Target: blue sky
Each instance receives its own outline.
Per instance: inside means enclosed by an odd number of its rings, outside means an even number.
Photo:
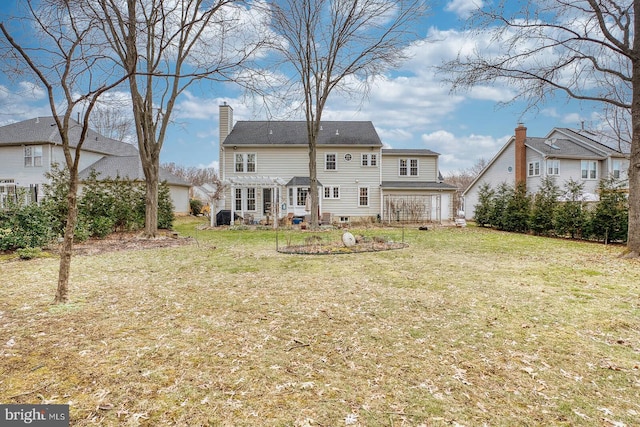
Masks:
[[[540,105],[537,111],[525,112],[524,104],[516,103],[507,107],[498,107],[498,102],[510,100],[512,93],[508,87],[494,86],[475,89],[469,92],[452,94],[440,76],[434,73],[433,67],[455,56],[466,41],[462,25],[467,13],[482,0],[441,0],[416,30],[423,40],[411,48],[412,57],[396,70],[379,79],[366,98],[344,96],[335,92],[330,98],[323,116],[323,120],[365,120],[372,121],[385,146],[389,148],[426,148],[440,153],[440,168],[443,174],[472,167],[481,157],[489,161],[512,134],[519,121],[523,122],[532,136],[544,136],[554,127],[580,128],[582,121],[587,126],[592,126],[600,107],[594,104],[584,105],[558,98],[554,104]],[[235,120],[267,120],[263,109],[250,103],[240,89],[231,84],[218,83],[193,86],[179,100],[172,125],[167,136],[161,157],[161,162],[173,162],[181,166],[218,167],[218,106],[225,101],[233,107]],[[51,114],[44,91],[27,77],[10,79],[2,72],[0,78],[0,125]],[[0,19],[5,20],[12,14],[6,0],[0,6]]]

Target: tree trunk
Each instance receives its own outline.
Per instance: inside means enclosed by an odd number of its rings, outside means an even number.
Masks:
[[[640,255],[640,60],[633,64],[634,74],[632,93],[632,110],[631,114],[632,126],[632,139],[629,168],[628,172],[629,178],[629,191],[628,204],[629,208],[628,219],[628,239],[627,248],[628,256],[636,257]]]
[[[310,220],[310,230],[318,230],[318,216],[319,200],[317,178],[317,170],[316,157],[317,153],[316,146],[316,141],[315,137],[311,137],[309,141],[309,168],[310,186],[309,191],[311,203]]]
[[[59,267],[58,284],[54,304],[64,304],[68,302],[68,288],[75,229],[77,221],[77,178],[71,178],[67,198],[68,211],[67,215],[63,245],[61,250]]]
[[[152,164],[148,167],[144,167],[145,175],[145,182],[146,186],[145,190],[145,202],[146,206],[145,211],[145,227],[144,234],[146,238],[154,238],[157,236],[158,224],[158,183],[159,175],[158,170],[159,168],[157,164]]]

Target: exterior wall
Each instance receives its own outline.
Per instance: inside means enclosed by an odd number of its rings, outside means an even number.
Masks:
[[[334,217],[375,217],[379,214],[380,186],[380,151],[364,147],[334,147],[320,146],[317,150],[316,164],[318,181],[325,187],[339,187],[339,199],[325,198],[322,191],[319,195],[320,213],[329,213]],[[306,145],[301,146],[267,147],[238,147],[234,149],[228,146],[223,150],[224,162],[224,174],[225,178],[246,176],[280,178],[287,181],[296,176],[305,177],[309,175],[308,162],[308,149]],[[256,172],[235,173],[235,157],[238,154],[256,153]],[[262,219],[263,193],[260,187],[256,187],[256,211],[246,212]],[[377,166],[361,166],[361,153],[377,154],[378,158]],[[359,187],[367,187],[369,192],[369,206],[359,207]],[[336,154],[336,170],[325,170],[325,154]],[[286,188],[280,188],[279,204],[286,203],[290,212],[294,209],[289,203]],[[226,192],[224,208],[231,210],[231,204],[235,198],[230,187]],[[303,211],[299,207],[293,214],[302,215]],[[351,161],[347,160],[347,155],[351,155]]]
[[[189,214],[190,210],[189,187],[175,186],[169,185],[170,195],[174,208],[174,213],[180,215]]]
[[[396,197],[419,198],[423,198],[430,199],[426,202],[430,205],[430,211],[425,213],[425,220],[436,222],[444,221],[453,219],[453,197],[454,191],[446,192],[415,190],[385,190],[383,193],[383,221],[389,221],[388,214],[389,216],[388,207],[384,206],[387,196],[392,198]]]
[[[409,155],[385,154],[382,160],[382,181],[399,181],[408,180],[416,182],[436,182],[438,177],[437,162],[437,158],[434,156],[427,156]],[[410,159],[418,159],[418,176],[399,176],[399,160],[403,158]]]
[[[475,207],[478,203],[478,196],[479,188],[485,183],[489,184],[493,189],[504,182],[510,185],[514,185],[515,181],[515,146],[512,138],[507,147],[501,152],[488,169],[484,171],[484,175],[470,188],[466,191],[464,199],[464,206],[465,218],[472,219],[475,213]]]

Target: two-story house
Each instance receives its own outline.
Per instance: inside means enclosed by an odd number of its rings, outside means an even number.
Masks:
[[[60,136],[53,117],[37,117],[37,118],[15,123],[0,127],[0,209],[8,198],[15,197],[17,188],[26,188],[30,201],[39,202],[43,196],[43,184],[47,183],[46,173],[52,171],[53,164],[66,165]],[[79,168],[79,180],[87,179],[90,171],[94,170],[99,173],[99,180],[119,177],[144,182],[144,177],[138,151],[133,145],[106,137],[90,129],[82,146]],[[162,169],[159,178],[168,182],[175,213],[189,213],[189,190],[190,184]],[[74,120],[69,135],[70,144],[74,152],[80,137],[81,126]]]
[[[502,183],[513,185],[519,182],[525,182],[528,193],[536,193],[544,177],[553,177],[561,190],[565,183],[572,180],[582,183],[585,200],[598,200],[598,186],[601,178],[611,176],[623,181],[628,178],[627,173],[629,165],[628,156],[618,150],[609,147],[597,141],[597,136],[587,131],[564,128],[555,128],[545,137],[528,137],[525,125],[519,124],[516,128],[514,134],[492,159],[463,193],[465,217],[469,219],[474,217],[480,187],[485,183],[494,189]]]
[[[407,221],[438,221],[451,219],[454,188],[438,179],[438,154],[429,150],[403,150],[385,149],[372,123],[367,121],[323,121],[317,140],[317,155],[316,159],[319,202],[319,217],[324,222],[350,222],[358,220]],[[233,110],[228,104],[220,105],[220,178],[227,187],[222,208],[231,211],[232,222],[236,215],[256,221],[284,217],[308,217],[310,211],[309,188],[309,153],[306,121],[239,121],[233,124]]]

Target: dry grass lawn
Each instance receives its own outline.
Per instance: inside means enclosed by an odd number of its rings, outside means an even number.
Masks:
[[[0,261],[0,403],[69,403],[73,425],[178,426],[549,426],[631,426],[640,424],[640,261],[619,259],[620,247],[509,234],[470,227],[404,231],[408,248],[393,251],[319,256],[276,253],[274,231],[197,230],[198,219],[182,219],[176,229],[195,240],[182,247],[119,251],[75,256],[72,262],[71,304],[53,307],[58,262],[56,258]],[[398,240],[399,230],[366,230],[361,233],[389,235]],[[302,232],[279,234],[279,241],[302,239]],[[339,238],[339,232],[324,232],[323,237]]]

